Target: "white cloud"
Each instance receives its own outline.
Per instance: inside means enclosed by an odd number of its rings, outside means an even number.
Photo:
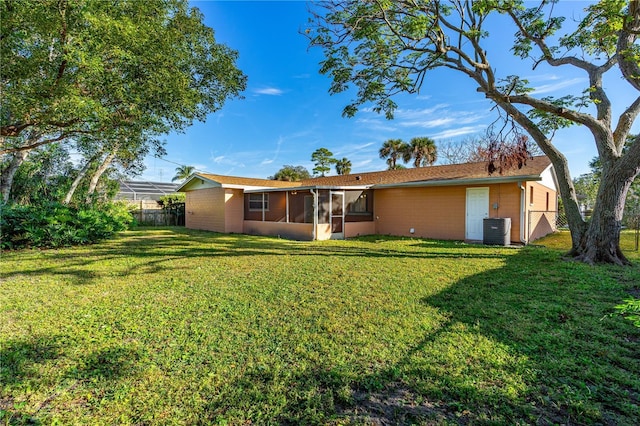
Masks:
[[[223,155],[215,156],[211,155],[211,161],[216,164],[219,165],[226,165],[236,167],[246,167],[243,163],[227,157]]]
[[[263,87],[265,88],[255,89],[254,92],[261,95],[265,95],[278,96],[282,95],[284,92],[283,90],[273,87]]]
[[[586,82],[586,78],[573,78],[566,80],[561,80],[554,83],[541,85],[535,88],[531,94],[541,94],[554,92],[567,87]]]
[[[477,125],[476,126],[472,126],[460,127],[446,130],[429,136],[432,138],[435,139],[444,139],[451,138],[464,135],[477,133],[484,130],[487,127],[484,125]]]
[[[390,122],[386,120],[365,118],[356,118],[356,123],[365,125],[369,130],[380,131],[386,131],[391,132],[396,130],[397,128],[389,124]]]
[[[427,116],[434,114],[439,111],[445,111],[450,106],[446,104],[437,104],[432,107],[428,108],[416,109],[398,109],[395,113],[395,118],[399,120],[406,120],[421,119]]]

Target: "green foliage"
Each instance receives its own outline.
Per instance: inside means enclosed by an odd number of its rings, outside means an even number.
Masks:
[[[399,168],[398,159],[401,159],[403,157],[403,153],[407,151],[407,145],[400,139],[390,139],[385,141],[379,151],[379,155],[381,159],[387,159],[388,170],[393,170]]]
[[[594,209],[596,198],[600,181],[600,179],[593,173],[588,173],[579,176],[573,180],[574,188],[581,204],[585,204],[590,209]]]
[[[202,14],[182,0],[164,1],[157,0],[109,3],[99,0],[83,0],[70,2],[46,1],[3,2],[0,8],[3,23],[1,37],[3,100],[0,117],[4,129],[18,131],[23,123],[29,123],[23,130],[36,125],[41,133],[49,127],[71,131],[92,129],[98,132],[106,131],[108,126],[124,131],[126,127],[151,130],[157,134],[173,129],[183,129],[195,120],[203,120],[207,114],[220,108],[227,97],[236,95],[244,89],[246,77],[235,67],[237,53],[215,42],[213,29],[204,26]]]
[[[172,178],[172,182],[179,181],[184,181],[193,174],[196,170],[194,166],[191,166],[183,165],[176,168],[176,175]]]
[[[349,160],[345,157],[344,157],[340,160],[336,160],[335,164],[336,172],[339,175],[347,175],[351,173],[351,169],[352,165],[351,161]]]
[[[300,166],[284,165],[281,169],[277,171],[274,175],[268,178],[269,179],[283,181],[295,182],[307,179],[309,179],[311,176],[308,170],[304,166]]]
[[[624,300],[622,304],[616,306],[615,308],[618,313],[623,316],[627,319],[633,322],[636,327],[640,328],[640,299],[636,298],[629,298]]]
[[[12,195],[14,202],[22,204],[39,204],[52,201],[61,201],[71,183],[75,171],[67,150],[59,144],[49,144],[31,152],[26,160],[18,170],[13,180]],[[0,169],[9,162],[11,158],[5,158],[4,162],[0,165]]]
[[[413,160],[413,166],[418,167],[431,166],[437,159],[437,147],[434,141],[427,137],[415,137],[410,140],[409,144],[404,145],[402,153],[404,163]]]
[[[174,194],[164,195],[159,198],[158,203],[162,208],[168,209],[172,208],[175,204],[184,204],[186,201],[186,193],[176,193]]]
[[[238,97],[246,86],[246,77],[236,66],[237,52],[216,42],[213,30],[204,24],[204,18],[197,8],[191,8],[186,0],[156,0],[113,2],[98,0],[59,1],[55,0],[25,0],[0,2],[0,56],[2,60],[1,78],[0,133],[3,138],[0,155],[30,149],[59,141],[70,142],[89,161],[108,164],[115,161],[124,172],[134,172],[139,169],[142,158],[153,148],[157,154],[162,152],[161,134],[183,130],[197,120],[204,121],[207,115],[220,109],[228,98]],[[104,169],[96,166],[97,179]],[[6,197],[6,184],[2,196]]]
[[[87,206],[78,208],[54,202],[45,202],[40,204],[30,205],[6,204],[0,205],[0,249],[18,249],[35,247],[42,248],[50,248],[95,243],[113,236],[117,232],[127,229],[133,221],[127,203],[112,203],[96,206]]]
[[[563,261],[559,255],[571,245],[567,233],[556,235],[558,249],[535,247],[514,249],[418,239],[372,236],[344,241],[299,242],[243,235],[229,235],[172,228],[128,231],[95,246],[3,253],[0,265],[0,337],[2,420],[35,424],[293,424],[318,425],[403,424],[606,424],[635,425],[640,409],[634,395],[640,394],[639,329],[619,315],[608,315],[640,278],[638,266],[622,270]],[[630,233],[623,233],[623,250],[628,246]]]
[[[325,174],[331,170],[330,164],[335,164],[338,161],[333,157],[333,153],[326,148],[320,148],[312,153],[311,160],[314,162],[315,166],[313,169],[313,174],[318,175],[325,176]]]
[[[575,32],[561,38],[560,44],[570,49],[578,47],[582,49],[589,55],[602,55],[610,56],[615,53],[618,36],[618,32],[622,29],[625,19],[625,10],[630,3],[626,0],[602,0],[590,5],[586,8],[588,15],[580,22]]]

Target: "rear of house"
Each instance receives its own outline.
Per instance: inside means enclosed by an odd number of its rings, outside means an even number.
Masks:
[[[243,233],[257,235],[268,235],[300,240],[318,240],[376,234],[455,240],[483,241],[483,222],[485,218],[509,218],[511,227],[508,239],[515,243],[527,243],[554,231],[557,208],[556,176],[547,157],[534,157],[522,169],[509,171],[499,176],[488,176],[485,163],[473,163],[314,178],[299,182],[286,182],[205,174],[194,175],[179,189],[187,193],[186,224],[187,228],[208,230],[225,233]]]

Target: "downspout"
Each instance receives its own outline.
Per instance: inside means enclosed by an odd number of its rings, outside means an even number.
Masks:
[[[525,213],[526,199],[525,200],[526,194],[526,187],[519,180],[518,185],[521,191],[521,198],[520,229],[520,242],[526,246],[528,242],[525,236],[526,217]]]
[[[286,191],[286,223],[289,223],[289,191]]]
[[[317,190],[311,189],[310,190],[310,191],[314,198],[314,206],[313,223],[312,236],[312,240],[315,241],[316,239],[316,231],[318,223],[318,194]]]

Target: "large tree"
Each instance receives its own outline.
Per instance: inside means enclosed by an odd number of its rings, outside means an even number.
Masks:
[[[326,148],[320,148],[312,153],[311,159],[314,163],[313,173],[318,174],[324,178],[325,174],[331,170],[331,165],[336,163],[338,161],[333,157],[333,153]]]
[[[606,74],[617,73],[625,79],[631,92],[640,91],[640,5],[639,1],[603,0],[589,5],[584,18],[567,31],[563,26],[565,19],[554,10],[555,1],[524,2],[520,0],[430,1],[403,0],[393,1],[374,0],[367,2],[346,0],[323,3],[312,8],[312,22],[308,32],[312,45],[323,47],[326,58],[321,65],[321,72],[332,76],[331,94],[346,91],[353,83],[358,89],[357,98],[343,110],[346,116],[353,116],[362,104],[374,103],[374,109],[392,119],[396,104],[392,97],[401,92],[417,93],[433,69],[440,68],[450,70],[452,77],[467,78],[510,120],[524,129],[553,163],[567,215],[572,238],[571,254],[580,260],[591,263],[596,262],[629,263],[619,248],[622,215],[628,188],[640,171],[640,138],[636,137],[626,154],[622,152],[623,145],[640,111],[640,95],[628,105],[616,106],[623,112],[614,119],[612,101],[602,80]],[[589,81],[582,95],[536,96],[528,81],[512,74],[508,66],[504,75],[490,59],[491,55],[504,57],[506,52],[489,50],[490,22],[498,25],[502,35],[509,24],[515,33],[512,51],[516,60],[533,59],[533,71],[540,70],[539,64],[583,73]],[[591,133],[602,163],[602,182],[598,191],[596,208],[590,221],[586,223],[581,216],[566,157],[552,140],[556,130],[575,124],[586,127]]]
[[[2,176],[2,192],[6,199],[15,170],[26,157],[28,152],[39,146],[89,135],[96,140],[113,141],[117,137],[140,142],[153,140],[153,136],[185,129],[195,120],[204,120],[208,114],[221,108],[226,99],[237,96],[245,88],[246,78],[235,66],[237,53],[215,42],[213,30],[203,24],[203,15],[195,8],[189,8],[187,0],[159,0],[106,2],[102,0],[9,0],[0,3],[0,56],[2,60],[0,71],[0,89],[3,98],[0,108],[0,155],[10,156],[10,166]]]

